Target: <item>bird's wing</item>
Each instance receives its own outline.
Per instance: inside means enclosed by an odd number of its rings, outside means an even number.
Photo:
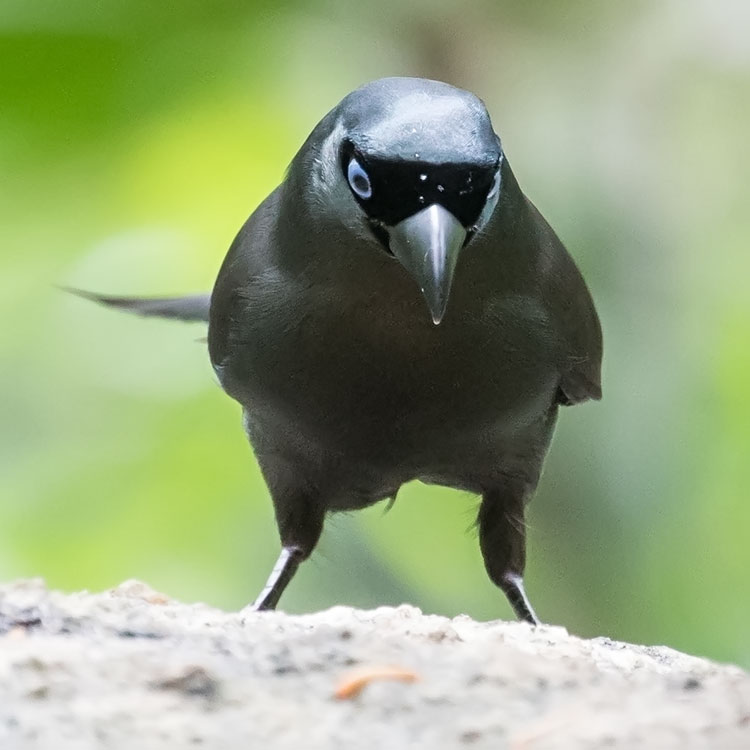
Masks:
[[[184,321],[198,321],[207,322],[209,318],[210,294],[198,294],[180,297],[150,298],[111,296],[106,296],[64,286],[64,290],[81,297],[109,307],[117,308],[134,314],[177,319]]]
[[[544,296],[563,342],[564,350],[558,399],[562,405],[573,405],[590,399],[598,400],[602,397],[601,376],[602,348],[602,335],[600,323],[591,296],[583,278],[575,263],[557,236],[534,206],[529,202],[539,236],[542,264],[541,279]]]
[[[602,398],[601,375],[602,347],[602,334],[598,316],[595,310],[591,296],[579,271],[572,259],[567,255],[568,262],[560,270],[560,279],[566,279],[562,291],[568,293],[560,310],[560,321],[568,348],[566,364],[561,375],[559,401],[564,405],[573,405],[590,399],[597,400]]]
[[[248,313],[248,302],[254,288],[261,286],[269,271],[274,265],[275,227],[279,214],[280,191],[278,187],[262,202],[245,223],[235,238],[220,269],[213,292],[213,302],[210,315],[208,344],[211,360],[214,368],[223,368],[227,360],[240,349],[246,326],[252,326],[253,322]]]

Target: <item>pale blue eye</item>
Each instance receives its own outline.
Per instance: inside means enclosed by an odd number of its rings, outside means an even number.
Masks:
[[[355,158],[352,158],[349,163],[347,173],[348,182],[353,192],[361,199],[369,199],[372,195],[372,188],[369,176]]]
[[[500,171],[499,168],[494,177],[493,183],[488,193],[487,200],[491,200],[495,198],[499,191],[501,178]]]

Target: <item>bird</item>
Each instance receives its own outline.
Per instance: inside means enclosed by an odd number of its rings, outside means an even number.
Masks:
[[[485,104],[475,94],[440,81],[395,76],[369,82],[350,93],[319,122],[293,158],[282,182],[252,213],[233,241],[210,294],[170,298],[109,297],[83,292],[93,300],[140,314],[208,322],[209,357],[221,387],[242,406],[244,426],[273,503],[282,549],[267,582],[249,610],[273,610],[301,564],[316,548],[328,513],[360,509],[395,497],[403,484],[416,480],[466,491],[481,497],[476,519],[480,549],[488,577],[505,595],[519,620],[540,623],[523,585],[526,549],[525,508],[536,489],[560,408],[601,398],[602,331],[592,297],[577,266],[552,228],[519,187]]]

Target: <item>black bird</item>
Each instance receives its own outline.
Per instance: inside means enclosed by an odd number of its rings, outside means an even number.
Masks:
[[[475,95],[440,82],[413,78],[388,78],[364,85],[347,96],[315,128],[293,160],[285,178],[249,218],[232,244],[211,295],[159,300],[93,297],[99,301],[148,315],[207,320],[210,358],[224,390],[242,405],[246,430],[273,500],[283,550],[254,609],[273,609],[298,567],[316,547],[327,511],[358,509],[395,496],[402,484],[416,479],[482,494],[478,517],[479,542],[489,578],[505,592],[519,619],[538,622],[522,585],[525,560],[524,508],[535,490],[560,406],[600,398],[601,330],[590,294],[575,264],[549,225],[519,188],[483,103]]]

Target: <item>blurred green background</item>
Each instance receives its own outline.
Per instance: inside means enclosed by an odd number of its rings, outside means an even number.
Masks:
[[[744,0],[667,0],[535,2],[330,2],[70,0],[64,3],[4,0],[0,9],[0,415],[0,579],[41,575],[54,587],[100,589],[135,576],[174,596],[236,609],[254,598],[276,558],[277,541],[271,505],[241,428],[239,407],[221,393],[208,363],[202,326],[130,318],[57,292],[56,283],[112,293],[182,293],[209,289],[229,243],[246,217],[281,178],[286,165],[311,128],[344,94],[366,80],[393,74],[432,76],[472,89],[486,101],[520,183],[562,237],[582,268],[600,309],[605,335],[604,401],[564,411],[537,496],[530,508],[528,589],[542,618],[578,633],[668,645],[749,666],[750,446],[750,5]],[[296,612],[346,603],[369,607],[406,601],[432,612],[490,618],[511,616],[505,600],[486,578],[471,527],[478,500],[461,493],[416,485],[405,488],[394,508],[331,517],[318,551],[288,590],[283,608]]]

